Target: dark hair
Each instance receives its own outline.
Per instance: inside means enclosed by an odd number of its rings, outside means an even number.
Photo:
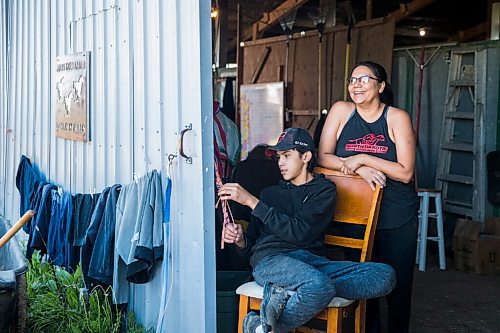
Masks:
[[[386,70],[383,66],[377,63],[370,61],[363,61],[355,65],[351,73],[358,67],[363,66],[369,68],[372,72],[379,82],[385,82],[385,87],[382,93],[379,94],[380,101],[385,104],[390,106],[394,106],[394,96],[392,88],[387,80],[388,79]]]
[[[307,169],[308,172],[313,172],[314,169],[317,165],[317,154],[315,150],[311,150],[300,148],[295,148],[295,150],[297,150],[301,156],[305,153],[309,151],[312,153],[312,156],[310,161],[308,162]]]

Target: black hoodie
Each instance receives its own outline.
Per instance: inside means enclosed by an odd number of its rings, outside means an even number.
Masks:
[[[253,254],[249,261],[254,269],[259,261],[267,255],[287,252],[299,249],[306,250],[319,255],[324,255],[324,233],[332,221],[334,212],[336,196],[336,187],[334,183],[326,179],[323,174],[315,175],[311,181],[299,186],[294,185],[290,182],[282,181],[277,185],[264,189],[261,194],[260,201],[252,212],[250,225],[245,235],[247,246],[240,250],[241,254],[248,255]]]

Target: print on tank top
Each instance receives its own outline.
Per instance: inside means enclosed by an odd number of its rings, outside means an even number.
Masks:
[[[371,133],[357,139],[348,140],[349,143],[345,144],[345,151],[351,151],[369,153],[382,154],[386,154],[388,150],[388,146],[380,146],[376,144],[379,142],[384,142],[385,138],[383,134],[376,135]]]

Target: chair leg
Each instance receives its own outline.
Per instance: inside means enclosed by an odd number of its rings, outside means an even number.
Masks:
[[[438,242],[439,256],[439,265],[441,270],[445,270],[446,268],[446,262],[444,246],[444,241],[443,220],[443,216],[441,198],[441,194],[437,193],[435,198],[435,202],[437,219]]]
[[[343,309],[344,308],[328,308],[327,313],[327,333],[341,333],[342,329]]]
[[[419,192],[419,204],[418,219],[418,223],[417,242],[417,246],[416,253],[415,262],[418,266],[419,263],[420,253],[421,240],[420,239],[421,227],[421,223],[423,207],[423,201],[422,197]]]
[[[245,317],[249,311],[250,304],[250,300],[248,296],[240,295],[239,310],[238,330],[238,333],[243,333],[243,321]]]
[[[358,333],[365,333],[366,307],[366,301],[364,300],[360,300],[357,307],[356,306],[355,315],[355,332]]]
[[[429,193],[425,191],[423,198],[423,202],[421,215],[420,238],[420,243],[419,248],[420,252],[419,265],[419,271],[425,271],[426,261],[426,254],[427,238],[428,224],[429,202]]]

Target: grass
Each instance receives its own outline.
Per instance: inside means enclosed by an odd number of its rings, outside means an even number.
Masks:
[[[35,252],[32,258],[27,275],[28,320],[27,325],[29,332],[52,333],[118,333],[120,329],[120,312],[116,306],[111,303],[111,288],[105,290],[101,288],[96,288],[87,295],[80,292],[84,286],[82,271],[79,265],[73,275],[61,268],[43,261],[39,253]],[[132,313],[127,315],[127,332],[134,333],[146,333],[145,329],[136,322]]]

